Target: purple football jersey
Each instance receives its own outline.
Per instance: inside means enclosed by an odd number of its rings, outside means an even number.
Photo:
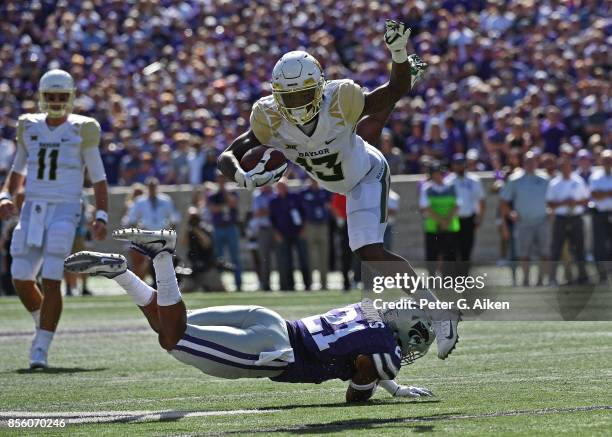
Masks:
[[[355,361],[358,355],[370,355],[374,362],[380,379],[394,379],[398,372],[401,364],[401,350],[391,329],[382,322],[367,321],[360,304],[358,303],[341,308],[334,309],[324,314],[287,322],[291,344],[294,350],[295,361],[280,375],[271,379],[275,381],[303,383],[319,383],[323,381],[338,378],[346,381],[351,378],[355,370]]]

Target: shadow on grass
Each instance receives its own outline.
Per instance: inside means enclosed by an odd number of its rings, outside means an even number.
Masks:
[[[387,400],[372,400],[348,404],[343,402],[329,403],[307,404],[285,405],[278,405],[263,407],[258,407],[258,409],[267,410],[290,410],[304,408],[343,408],[366,407],[371,408],[378,405],[394,405],[403,403],[407,405],[437,403],[442,402],[438,399],[426,399],[416,400],[412,402],[408,401],[405,399],[389,399]]]
[[[27,368],[14,371],[2,372],[6,374],[8,373],[27,374],[64,374],[79,373],[98,372],[107,370],[108,368],[105,367],[95,368],[69,367],[54,367],[46,369],[31,369]]]

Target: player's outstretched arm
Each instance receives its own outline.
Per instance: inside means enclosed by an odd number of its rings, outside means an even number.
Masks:
[[[422,74],[427,66],[417,55],[408,56],[406,46],[410,33],[410,29],[404,23],[391,20],[387,20],[384,38],[387,46],[391,52],[392,56],[392,65],[390,79],[386,84],[376,89],[370,93],[366,94],[364,108],[361,116],[372,115],[386,110],[389,111],[394,107],[395,103],[407,93]]]

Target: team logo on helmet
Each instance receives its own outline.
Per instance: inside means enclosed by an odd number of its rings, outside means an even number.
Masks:
[[[272,73],[272,92],[279,111],[284,118],[293,124],[302,125],[312,120],[320,111],[325,83],[324,74],[320,64],[314,57],[303,51],[293,51],[284,55],[276,64]]]

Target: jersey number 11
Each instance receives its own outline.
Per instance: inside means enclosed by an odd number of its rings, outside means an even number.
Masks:
[[[48,180],[56,180],[57,176],[57,163],[59,151],[58,149],[54,149],[49,152],[49,167]],[[38,152],[38,164],[37,179],[44,179],[44,175],[45,171],[46,163],[47,148],[41,147]]]

